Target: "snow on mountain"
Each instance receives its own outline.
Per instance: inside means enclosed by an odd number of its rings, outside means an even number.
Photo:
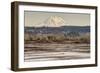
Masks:
[[[47,27],[56,27],[65,26],[65,24],[66,26],[65,21],[62,17],[58,16],[52,16],[50,17],[43,22],[41,23],[36,25],[35,27],[44,27],[42,26]]]

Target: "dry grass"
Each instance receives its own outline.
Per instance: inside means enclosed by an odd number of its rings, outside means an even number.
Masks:
[[[38,34],[34,35],[30,34],[25,34],[25,42],[32,41],[39,43],[42,43],[40,42],[45,43],[54,43],[52,42],[61,43],[70,43],[68,42],[73,43],[90,43],[90,34],[87,34],[86,32],[86,34],[78,36],[74,37],[76,36],[72,37],[74,36],[66,36],[63,34]]]

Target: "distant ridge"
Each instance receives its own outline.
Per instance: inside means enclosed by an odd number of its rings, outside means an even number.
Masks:
[[[85,33],[90,32],[90,26],[62,26],[60,27],[25,27],[24,30],[26,33],[34,33],[32,34],[40,33],[44,33],[42,34],[46,33],[48,34],[49,33],[60,33],[73,32]]]

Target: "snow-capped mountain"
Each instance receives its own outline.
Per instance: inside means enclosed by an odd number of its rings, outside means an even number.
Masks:
[[[44,23],[48,25],[45,26],[52,27],[56,27],[65,26],[65,22],[64,19],[58,16],[52,16],[48,18]]]
[[[45,20],[45,21],[35,25],[34,27],[56,27],[65,26],[65,24],[66,26],[65,21],[62,17],[58,16],[52,16],[48,18]]]
[[[69,26],[68,23],[67,25],[65,21],[62,17],[56,16],[52,16],[50,17],[43,22],[39,24],[35,25],[37,26],[29,27],[25,27],[24,31],[25,29],[25,32],[30,33],[36,34],[39,33],[45,34],[54,33],[54,34],[61,33],[65,34],[69,32],[75,32],[82,33],[86,33],[90,32],[90,26]]]

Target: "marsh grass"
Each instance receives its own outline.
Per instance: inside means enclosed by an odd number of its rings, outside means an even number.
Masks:
[[[39,42],[42,43],[54,43],[52,42],[60,43],[58,42],[63,43],[70,43],[68,42],[73,43],[90,43],[90,35],[91,34],[87,33],[83,35],[73,36],[76,34],[72,35],[71,36],[71,32],[70,35],[58,34],[38,34],[34,35],[30,34],[25,34],[25,42],[27,43],[29,41],[33,41],[39,43]]]

